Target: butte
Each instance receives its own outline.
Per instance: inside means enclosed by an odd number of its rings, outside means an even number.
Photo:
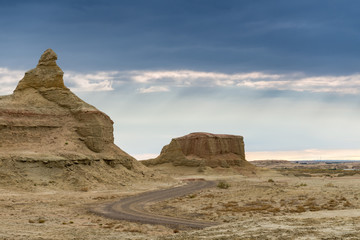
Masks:
[[[246,160],[245,157],[244,141],[242,136],[222,134],[216,134],[201,132],[196,132],[177,138],[173,138],[169,144],[163,147],[160,154],[157,158],[144,161],[141,162],[147,166],[152,166],[166,163],[170,163],[174,166],[201,167],[208,167],[215,168],[220,167],[224,168],[235,167],[251,169],[256,168]]]

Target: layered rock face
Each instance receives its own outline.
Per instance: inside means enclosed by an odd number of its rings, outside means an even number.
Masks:
[[[171,162],[175,166],[181,165],[184,166],[198,166],[221,167],[237,166],[250,165],[245,159],[244,141],[242,136],[205,133],[200,132],[198,133],[192,133],[182,137],[172,139],[169,145],[164,146],[159,157],[150,160],[144,161],[144,165],[153,165]]]
[[[128,168],[138,164],[134,158],[124,152],[114,144],[112,120],[104,113],[83,101],[74,94],[63,83],[63,72],[56,63],[57,57],[53,50],[49,49],[42,55],[36,68],[26,72],[24,78],[20,81],[13,94],[0,97],[0,159],[6,159],[10,158],[15,160],[30,161],[44,160],[48,161],[67,160],[102,160],[120,162]]]

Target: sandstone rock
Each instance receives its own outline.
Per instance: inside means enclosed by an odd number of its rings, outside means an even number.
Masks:
[[[104,113],[80,99],[65,86],[63,80],[63,72],[56,63],[57,56],[53,50],[49,49],[42,55],[36,68],[26,72],[24,78],[20,81],[13,94],[0,97],[0,159],[10,159],[24,161],[45,161],[78,160],[82,161],[103,160],[121,163],[129,169],[142,167],[137,161],[114,144],[112,120]]]
[[[157,158],[145,161],[141,161],[146,165],[154,165],[171,162],[174,166],[189,166],[198,167],[202,166],[219,167],[242,166],[248,166],[252,165],[245,160],[245,154],[243,137],[234,135],[215,134],[198,132],[196,133],[192,133],[182,137],[172,139],[169,145],[164,146],[160,154]]]
[[[56,87],[57,88],[67,89],[64,84],[63,79],[63,71],[56,65],[57,56],[52,49],[47,49],[41,57],[36,68],[29,71],[25,73],[25,77],[20,81],[15,91],[20,90],[26,89],[31,87],[36,89]]]

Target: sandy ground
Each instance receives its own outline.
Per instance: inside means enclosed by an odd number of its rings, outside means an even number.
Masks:
[[[255,174],[245,176],[224,169],[208,170],[200,174],[196,170],[185,168],[170,169],[164,167],[157,170],[161,172],[166,171],[176,178],[202,178],[221,181],[229,188],[221,188],[217,187],[174,199],[146,207],[151,211],[168,215],[200,220],[220,221],[221,225],[200,230],[184,231],[179,231],[158,225],[141,224],[108,219],[90,213],[88,209],[97,204],[114,201],[120,198],[145,191],[169,187],[180,184],[173,183],[145,181],[126,186],[122,186],[117,189],[100,191],[64,191],[48,190],[44,188],[29,191],[0,186],[0,239],[360,239],[360,176],[331,177],[319,174],[309,177],[297,177],[290,174],[286,176],[275,171],[262,171]]]
[[[148,239],[147,235],[158,236],[165,234],[171,234],[172,230],[162,226],[157,226],[141,224],[131,223],[124,221],[117,221],[100,217],[87,211],[94,205],[119,199],[120,197],[127,196],[157,188],[166,188],[171,185],[161,183],[151,184],[143,182],[134,185],[114,190],[81,192],[61,191],[40,191],[31,193],[23,191],[0,190],[0,207],[2,210],[0,214],[0,239]]]
[[[360,176],[336,178],[320,177],[286,177],[276,174],[257,178],[237,176],[223,176],[223,180],[231,186],[227,189],[216,189],[208,190],[182,198],[164,202],[158,205],[150,207],[153,211],[162,211],[169,215],[176,213],[185,217],[222,222],[225,224],[198,231],[186,232],[173,236],[164,237],[159,239],[360,239],[360,204],[359,200],[360,194]]]

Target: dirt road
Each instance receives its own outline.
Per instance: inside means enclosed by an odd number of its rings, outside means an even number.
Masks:
[[[215,182],[209,181],[191,181],[183,186],[162,190],[147,192],[134,196],[125,198],[113,203],[104,205],[91,209],[92,212],[102,216],[114,219],[145,223],[166,225],[167,226],[178,229],[195,228],[203,228],[217,225],[219,223],[212,222],[194,221],[190,219],[186,219],[160,215],[146,211],[144,207],[149,204],[172,198],[183,196],[203,189],[215,186]]]
[[[168,199],[186,195],[200,190],[206,188],[213,187],[216,182],[208,181],[192,181],[183,186],[162,190],[147,192],[134,196],[125,198],[113,203],[94,208],[91,211],[97,214],[114,219],[131,221],[152,224],[159,224],[178,229],[195,228],[203,228],[216,225],[219,223],[212,222],[194,221],[190,219],[186,219],[161,215],[149,212],[144,209],[146,205]]]

